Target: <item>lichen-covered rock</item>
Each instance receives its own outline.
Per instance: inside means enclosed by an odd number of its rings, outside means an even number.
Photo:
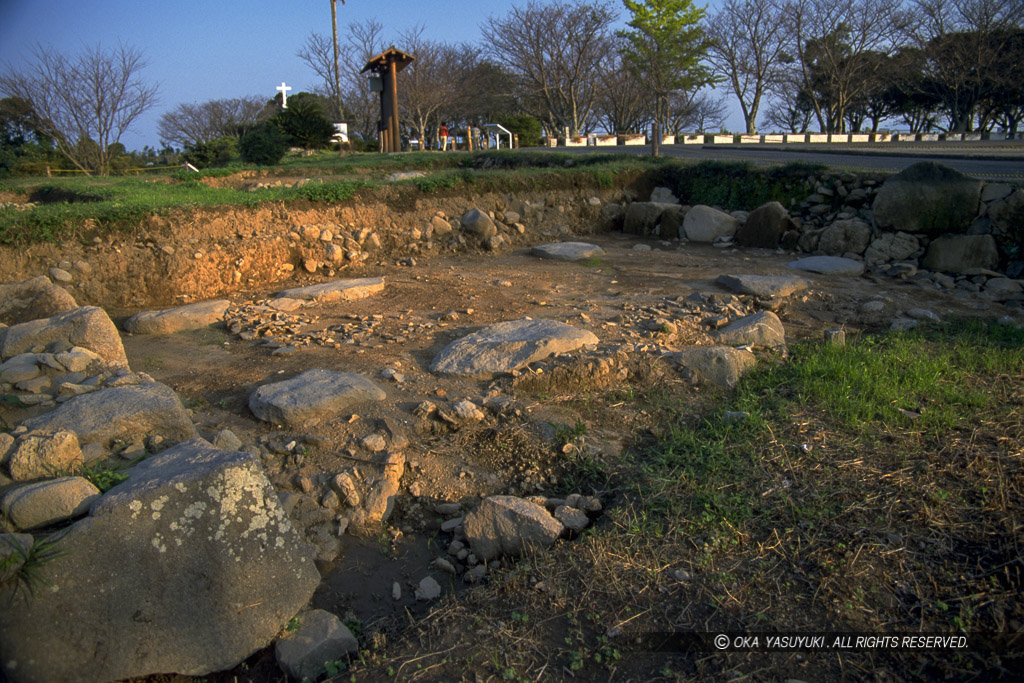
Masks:
[[[920,247],[919,239],[912,234],[901,232],[894,233],[884,233],[872,241],[864,253],[865,259],[868,263],[879,264],[907,259],[917,252]]]
[[[37,569],[48,588],[27,601],[13,598],[14,586],[0,586],[0,665],[9,682],[63,680],[98,682],[166,673],[196,676],[231,668],[273,640],[285,623],[307,603],[320,580],[307,545],[298,537],[254,455],[217,450],[198,438],[179,445],[136,466],[128,479],[95,502],[88,516],[72,525],[56,544],[60,554]]]

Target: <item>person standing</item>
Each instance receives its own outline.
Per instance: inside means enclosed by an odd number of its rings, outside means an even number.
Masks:
[[[439,135],[441,143],[441,150],[446,151],[448,140],[448,129],[446,125],[442,124],[439,129]]]

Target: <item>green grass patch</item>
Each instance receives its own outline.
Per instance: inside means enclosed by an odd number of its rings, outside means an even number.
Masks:
[[[643,454],[639,465],[647,481],[642,487],[650,511],[686,521],[687,528],[715,533],[743,528],[748,521],[788,524],[828,519],[839,499],[819,496],[812,505],[792,498],[787,505],[778,505],[780,498],[766,498],[760,494],[774,485],[780,462],[791,466],[798,461],[809,467],[835,449],[877,448],[899,434],[900,447],[885,449],[895,455],[946,439],[952,431],[970,432],[1001,398],[991,387],[994,378],[1024,377],[1024,330],[1001,324],[967,321],[921,330],[862,337],[844,348],[812,341],[793,344],[791,361],[764,365],[746,376],[728,404],[700,417],[678,412]],[[809,426],[803,442],[796,443],[779,440],[794,425]],[[738,425],[722,418],[725,410],[745,412],[750,416]]]
[[[315,202],[339,203],[353,198],[359,190],[370,185],[365,181],[354,180],[350,181],[334,181],[318,183],[309,183],[297,188],[297,196]]]

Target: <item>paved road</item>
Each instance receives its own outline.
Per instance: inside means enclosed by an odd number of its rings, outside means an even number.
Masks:
[[[887,171],[896,172],[924,159],[935,160],[981,179],[1024,181],[1024,142],[1016,141],[1001,143],[963,143],[959,147],[946,144],[910,143],[903,145],[888,145],[883,149],[846,148],[834,147],[814,149],[807,145],[791,146],[757,144],[725,146],[719,145],[676,145],[662,146],[661,155],[694,160],[748,161],[760,165],[774,165],[800,161],[825,164],[830,167],[858,171]],[[650,146],[582,147],[559,148],[558,151],[570,153],[596,153],[651,154]]]

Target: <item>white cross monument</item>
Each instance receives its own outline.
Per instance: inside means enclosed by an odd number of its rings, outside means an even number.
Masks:
[[[282,93],[282,109],[287,108],[287,92],[293,88],[286,85],[284,81],[282,81],[282,84],[275,89]]]

